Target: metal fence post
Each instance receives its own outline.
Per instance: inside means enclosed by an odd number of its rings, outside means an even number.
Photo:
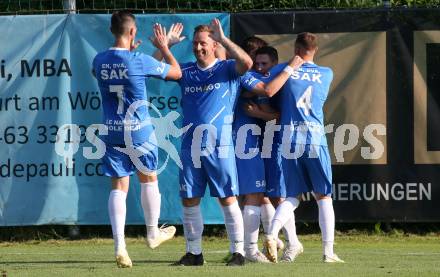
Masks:
[[[63,9],[65,13],[75,14],[76,12],[76,0],[63,0]]]

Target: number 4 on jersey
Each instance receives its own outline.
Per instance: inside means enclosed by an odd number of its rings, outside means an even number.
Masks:
[[[304,113],[307,117],[308,116],[310,115],[310,111],[312,108],[311,98],[312,94],[312,86],[309,86],[304,92],[303,94],[298,100],[295,107],[304,109]]]

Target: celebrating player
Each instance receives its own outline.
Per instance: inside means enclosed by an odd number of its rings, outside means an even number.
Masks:
[[[252,262],[268,263],[269,261],[258,249],[258,241],[260,214],[260,206],[263,199],[266,188],[265,182],[264,163],[260,154],[260,140],[259,131],[261,131],[258,125],[259,120],[246,114],[243,108],[255,95],[247,94],[245,90],[238,99],[238,103],[235,110],[233,126],[233,131],[235,139],[236,153],[236,161],[238,177],[239,191],[238,201],[243,214],[244,230],[244,249],[246,259]],[[264,90],[264,86],[261,82],[253,76],[252,72],[248,71],[240,79],[240,91],[244,88],[251,88],[252,91],[258,87]],[[255,53],[256,49],[267,42],[256,37],[249,37],[243,43],[244,49],[248,54]],[[220,45],[218,45],[215,52],[215,56],[221,60],[226,60],[227,55],[226,50]],[[230,253],[224,260],[228,261],[231,257]],[[273,206],[269,203],[274,211]],[[245,95],[248,97],[240,97]]]
[[[208,183],[211,195],[218,198],[224,215],[226,228],[230,242],[230,251],[232,255],[227,265],[232,266],[244,264],[243,236],[243,222],[242,215],[235,196],[238,194],[237,176],[231,126],[240,78],[240,76],[252,67],[252,60],[244,51],[225,36],[218,19],[214,19],[210,25],[200,25],[195,28],[193,40],[193,52],[197,61],[181,65],[182,71],[182,77],[179,81],[182,92],[183,125],[193,124],[183,137],[181,148],[181,156],[183,168],[180,173],[180,194],[182,198],[183,210],[183,223],[186,242],[186,254],[175,264],[188,266],[195,265],[203,265],[204,261],[201,244],[203,228],[203,221],[200,209],[200,201],[205,192]],[[218,44],[223,46],[233,60],[219,60],[214,56]]]
[[[276,207],[283,201],[286,196],[285,180],[281,164],[281,137],[279,132],[274,130],[273,132],[267,130],[265,141],[270,141],[270,157],[265,156],[264,162],[266,183],[266,188],[265,195],[269,197],[270,201],[264,199],[261,208],[261,216],[264,230],[267,235],[270,231],[270,225],[275,213],[274,205]],[[276,71],[280,71],[285,65],[278,65],[278,53],[276,49],[269,46],[265,46],[256,50],[254,68],[257,73],[256,77],[265,83],[267,83],[274,78]],[[258,103],[254,102],[249,102],[245,105],[246,111],[249,115],[263,120],[264,122],[276,120],[279,121],[279,117],[280,103],[279,94],[277,94],[271,98],[263,97],[258,98]],[[286,240],[286,244],[281,261],[289,262],[293,262],[296,257],[303,252],[303,246],[298,240],[294,218],[294,213],[291,213],[292,218],[288,220],[282,228]],[[276,238],[277,242],[277,248],[280,249],[280,240]],[[263,248],[263,253],[267,254],[267,249]],[[254,91],[261,94],[256,87]],[[267,124],[268,129],[274,125]],[[270,72],[271,68],[273,72]]]
[[[241,198],[243,209],[244,233],[244,246],[246,259],[253,262],[259,262],[264,263],[269,261],[258,249],[258,239],[260,220],[260,208],[266,189],[264,163],[260,153],[261,142],[260,138],[261,130],[258,119],[247,115],[243,109],[252,98],[239,97],[238,104],[235,111],[235,116],[233,126],[235,141],[236,164],[238,173],[239,195]],[[261,81],[253,77],[251,73],[247,72],[241,79],[241,86],[251,90],[257,87],[262,86]]]
[[[132,104],[141,103],[147,99],[145,87],[145,79],[150,76],[165,79],[179,79],[181,75],[180,67],[168,48],[166,33],[158,23],[154,27],[154,38],[153,43],[161,52],[167,63],[159,62],[150,56],[137,52],[132,52],[141,42],[134,43],[137,29],[134,15],[126,11],[113,12],[111,20],[111,31],[115,39],[113,47],[98,54],[93,61],[93,68],[101,93],[104,113],[103,117],[104,123],[108,129],[108,135],[103,137],[106,147],[106,152],[102,160],[105,175],[111,177],[112,188],[108,202],[108,207],[115,247],[116,264],[120,267],[131,267],[132,263],[127,253],[124,235],[126,212],[126,199],[129,186],[129,176],[136,171],[141,185],[141,203],[143,208],[147,230],[147,245],[153,249],[165,241],[172,238],[175,232],[175,227],[157,228],[160,212],[161,195],[159,191],[156,173],[157,161],[157,144],[154,136],[152,124],[143,124],[149,121],[148,107],[140,106],[127,121],[126,114]],[[143,152],[140,158],[142,165],[142,169],[136,168],[127,152],[135,149]],[[126,145],[124,138],[124,133],[130,135],[133,145]]]
[[[295,42],[295,54],[302,58],[305,62],[298,70],[294,70],[291,66],[295,59],[291,61],[275,79],[268,83],[267,88],[268,96],[272,96],[282,87],[279,92],[281,103],[281,117],[280,121],[282,137],[282,160],[283,172],[286,179],[286,191],[287,199],[278,206],[271,227],[271,233],[265,237],[265,244],[268,249],[269,259],[276,262],[277,258],[276,242],[274,238],[287,221],[291,219],[291,215],[299,205],[300,197],[303,193],[312,191],[315,196],[319,210],[319,224],[322,232],[323,252],[323,261],[328,263],[343,262],[333,251],[335,219],[331,196],[332,190],[332,178],[331,163],[324,129],[323,106],[328,94],[333,75],[332,69],[314,64],[313,59],[318,48],[316,35],[309,33],[300,33]]]

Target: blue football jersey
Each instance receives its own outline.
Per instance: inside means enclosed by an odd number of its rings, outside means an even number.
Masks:
[[[252,102],[258,103],[258,96],[250,98],[239,97],[235,111],[235,115],[233,125],[234,138],[237,139],[238,130],[244,125],[249,124],[255,126],[259,126],[260,120],[256,118],[248,116],[244,110],[243,105],[249,101],[254,101]],[[254,72],[246,72],[240,79],[240,90],[245,90],[250,91],[261,81],[255,77],[259,75]],[[245,152],[247,152],[249,148],[259,148],[260,144],[260,135],[253,135],[251,129],[248,129],[244,137],[238,138],[244,141]]]
[[[108,135],[101,138],[107,143],[116,144],[124,144],[124,131],[130,131],[133,143],[143,143],[151,138],[155,139],[153,132],[154,128],[150,121],[150,117],[147,106],[142,106],[138,108],[127,122],[125,117],[127,110],[132,103],[139,100],[148,100],[145,79],[151,76],[164,79],[167,75],[170,68],[169,65],[158,61],[152,57],[138,52],[131,52],[126,49],[120,48],[110,48],[110,49],[97,54],[93,61],[93,67],[101,94],[103,111],[104,115],[103,120],[108,129]],[[141,128],[141,124],[146,126]]]
[[[268,83],[278,75],[284,68],[287,64],[288,63],[284,63],[282,64],[278,64],[274,66],[265,74],[264,75],[260,74],[257,74],[254,76],[266,84]],[[279,112],[281,111],[281,104],[279,93],[278,93],[273,96],[269,98],[270,97],[267,97],[259,96],[258,102],[261,104],[268,104],[274,109]],[[273,139],[273,143],[281,143],[281,138],[280,131],[275,131],[274,134]],[[264,121],[262,126],[264,130],[265,123]]]
[[[276,77],[287,65],[287,63],[283,63],[273,66],[267,74],[261,78],[260,78],[263,82],[267,83]],[[269,103],[271,107],[278,111],[281,111],[281,104],[280,95],[281,94],[277,93],[269,99]]]
[[[324,120],[323,107],[328,95],[331,82],[333,78],[333,73],[331,69],[327,67],[322,67],[310,62],[306,62],[287,80],[280,92],[281,108],[281,117],[280,124],[282,125],[283,137],[285,128],[289,128],[291,137],[290,141],[294,144],[309,144],[327,146],[327,142],[324,130]]]
[[[182,98],[183,126],[192,125],[184,135],[182,139],[182,149],[187,149],[191,148],[194,132],[197,127],[201,126],[199,130],[204,130],[201,136],[201,147],[227,145],[233,145],[232,132],[232,125],[234,110],[236,105],[238,92],[240,84],[240,76],[235,69],[235,60],[217,60],[214,65],[206,69],[200,68],[196,62],[181,64],[182,74],[182,78],[178,81],[181,88]],[[209,130],[202,128],[208,126]]]

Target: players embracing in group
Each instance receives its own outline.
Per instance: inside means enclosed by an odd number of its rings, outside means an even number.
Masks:
[[[278,57],[274,48],[266,47],[249,55],[225,36],[218,18],[209,24],[195,27],[192,43],[196,61],[178,65],[168,48],[181,40],[182,24],[171,28],[168,34],[160,25],[155,25],[153,42],[160,52],[153,57],[166,59],[167,65],[145,55],[132,52],[136,30],[133,15],[116,12],[112,17],[112,31],[115,36],[115,47],[98,55],[93,63],[103,99],[105,124],[115,130],[126,130],[126,123],[122,116],[136,100],[148,99],[142,87],[136,87],[147,75],[177,81],[181,88],[183,124],[189,128],[183,136],[180,156],[183,167],[180,171],[180,192],[183,208],[183,224],[187,252],[175,265],[194,266],[205,264],[202,249],[203,218],[200,209],[200,202],[208,184],[211,196],[219,198],[230,243],[228,266],[244,265],[246,259],[252,262],[277,262],[277,251],[282,247],[277,234],[283,227],[287,241],[282,260],[291,262],[304,250],[296,235],[294,212],[303,193],[313,191],[319,207],[319,223],[322,233],[324,262],[344,262],[333,253],[334,227],[335,222],[331,196],[332,190],[331,163],[324,130],[323,108],[333,76],[331,69],[313,64],[313,58],[317,50],[317,37],[309,33],[298,34],[293,57],[288,63],[276,65]],[[135,170],[129,155],[124,155],[123,133],[112,131],[105,142],[109,152],[103,159],[107,175],[112,178],[112,190],[109,200],[109,210],[115,242],[115,252],[118,267],[131,267],[123,237],[125,217],[125,199],[128,188],[128,178]],[[174,235],[175,229],[157,229],[157,221],[160,210],[160,197],[155,172],[157,157],[156,142],[151,140],[153,130],[130,125],[134,131],[130,134],[137,138],[135,147],[148,148],[142,160],[148,172],[138,171],[148,234],[148,245],[153,248]],[[114,65],[125,64],[127,80],[108,80],[98,73]],[[260,218],[263,222],[265,234],[263,255],[257,247]],[[219,58],[218,51],[221,47],[225,49],[228,59]],[[238,195],[243,195],[243,212],[237,201]],[[269,57],[272,66],[264,66],[265,54]],[[148,113],[137,118],[139,122],[148,118]],[[110,125],[122,122],[122,129]],[[253,60],[257,62],[252,71]]]

